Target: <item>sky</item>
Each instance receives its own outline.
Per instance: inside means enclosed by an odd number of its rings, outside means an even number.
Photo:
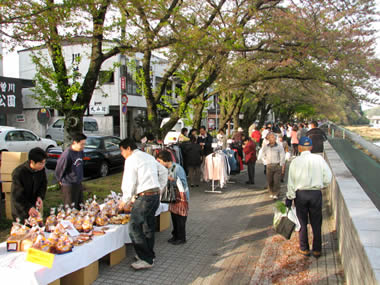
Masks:
[[[17,51],[9,53],[3,46],[3,76],[7,77],[11,77],[18,78],[19,76],[19,63]],[[378,32],[377,41],[377,45],[376,49],[377,57],[380,58],[380,23],[376,23],[376,28]],[[371,105],[364,103],[363,102],[362,107],[363,110],[368,109],[373,107],[375,106]],[[378,11],[380,11],[380,0],[376,0]]]

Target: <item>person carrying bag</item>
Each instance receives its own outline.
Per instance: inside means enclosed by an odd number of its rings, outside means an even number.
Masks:
[[[188,204],[189,198],[189,190],[186,178],[185,172],[181,165],[173,162],[170,153],[165,150],[161,150],[157,157],[157,161],[167,168],[168,168],[169,172],[169,178],[168,176],[169,184],[168,189],[176,188],[175,194],[176,196],[176,201],[169,204],[169,210],[171,213],[173,228],[172,234],[172,238],[167,241],[174,245],[178,245],[186,243],[186,222],[189,208]],[[162,194],[161,203],[163,197],[165,193]],[[170,186],[174,184],[174,187]]]

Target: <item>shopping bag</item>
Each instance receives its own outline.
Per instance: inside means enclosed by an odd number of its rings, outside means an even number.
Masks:
[[[295,231],[300,231],[301,226],[296,213],[296,207],[291,207],[291,208],[288,213],[288,217],[295,225]]]
[[[161,197],[161,203],[175,203],[176,201],[176,184],[172,183],[168,183],[168,184],[164,189],[162,192]]]
[[[280,234],[281,235],[287,239],[290,239],[291,235],[293,232],[295,228],[295,223],[292,222],[288,217],[288,210],[285,210],[285,213],[281,212],[281,210],[276,207],[274,209],[274,214],[273,227],[276,233]]]

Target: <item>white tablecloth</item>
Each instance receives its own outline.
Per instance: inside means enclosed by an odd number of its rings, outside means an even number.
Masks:
[[[94,237],[91,242],[78,246],[74,247],[72,252],[55,256],[54,262],[52,268],[48,268],[35,264],[26,261],[26,252],[7,252],[5,242],[0,244],[0,284],[6,284],[25,285],[46,284],[50,283],[68,274],[87,266],[113,251],[119,249],[126,243],[131,243],[129,235],[128,224],[124,225],[110,225],[105,235]],[[156,216],[163,212],[168,211],[168,204],[161,204],[156,213]]]

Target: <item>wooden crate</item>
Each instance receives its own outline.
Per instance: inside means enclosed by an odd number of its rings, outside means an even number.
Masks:
[[[60,285],[89,285],[93,283],[97,278],[99,273],[99,263],[100,262],[96,261],[95,262],[89,265],[88,266],[76,271],[65,276],[60,279]]]
[[[162,232],[163,231],[167,229],[169,229],[170,225],[170,221],[171,217],[170,216],[170,212],[168,211],[166,212],[161,212],[161,214],[157,217],[156,224],[156,231]]]
[[[107,262],[111,267],[120,263],[126,256],[126,247],[124,244],[122,247],[108,254],[101,259],[103,261]]]

